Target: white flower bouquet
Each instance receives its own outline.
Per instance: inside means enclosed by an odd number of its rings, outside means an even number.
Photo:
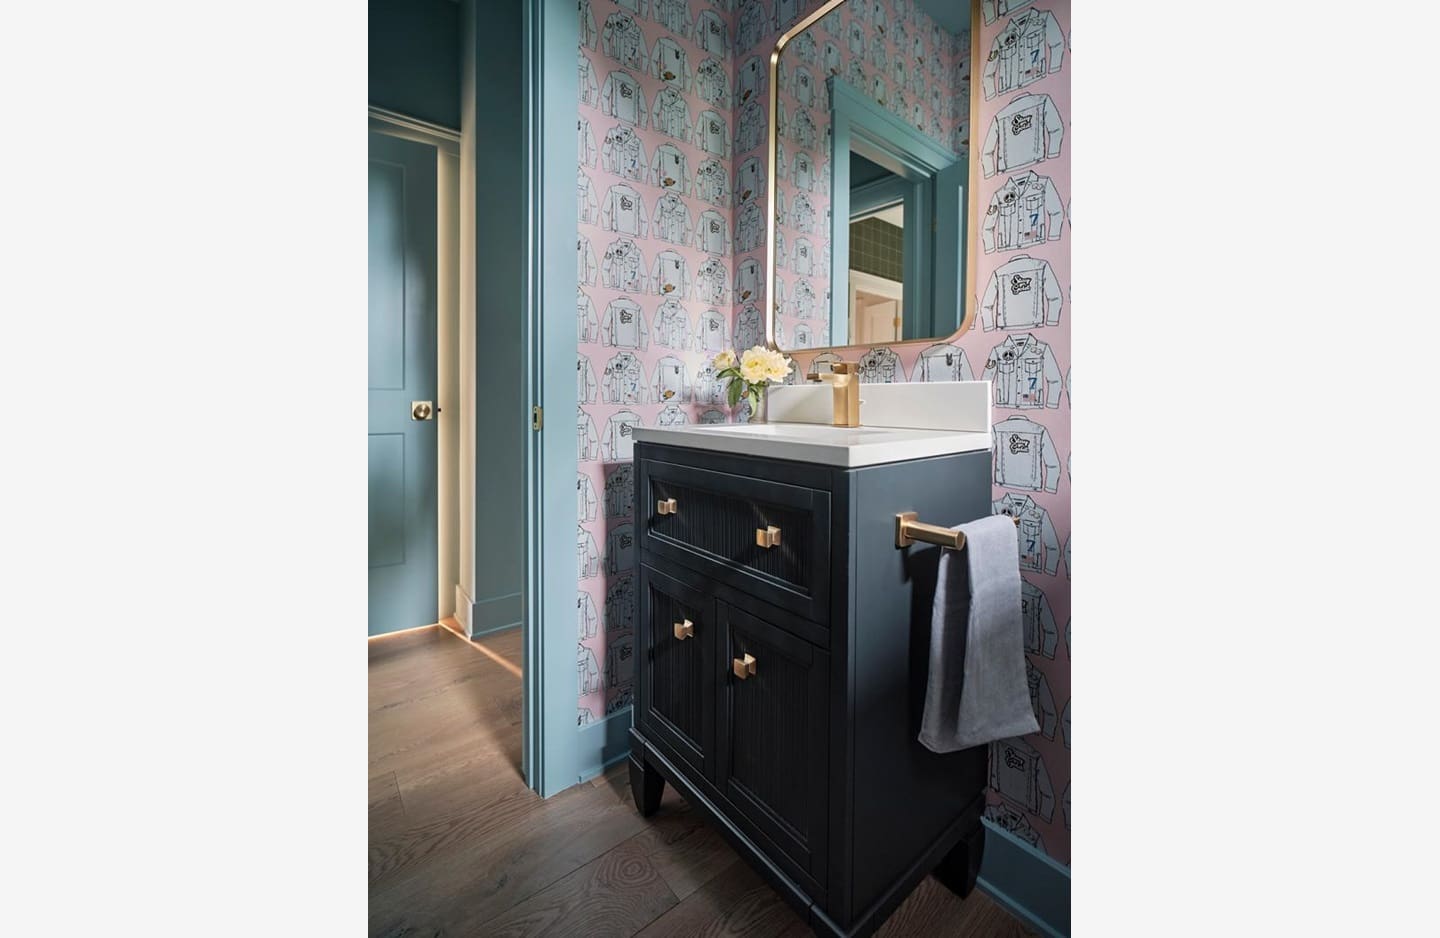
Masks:
[[[761,394],[770,384],[783,381],[792,371],[791,360],[779,351],[758,345],[744,351],[738,358],[734,350],[721,351],[713,360],[717,379],[728,379],[727,397],[730,408],[735,408],[743,397],[749,401],[752,421],[760,412]]]

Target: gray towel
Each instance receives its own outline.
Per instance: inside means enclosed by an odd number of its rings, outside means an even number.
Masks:
[[[1037,732],[1039,727],[1032,708],[1026,676],[1021,610],[1021,589],[1016,528],[1011,517],[996,514],[958,527],[967,537],[963,550],[941,550],[932,618],[928,681],[919,741],[934,752],[952,752],[1000,739]]]

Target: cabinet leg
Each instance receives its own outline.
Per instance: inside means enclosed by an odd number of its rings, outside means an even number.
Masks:
[[[964,839],[960,840],[934,871],[936,878],[944,885],[963,899],[973,891],[983,858],[985,831],[983,825],[977,825]]]
[[[664,789],[664,778],[633,751],[629,758],[629,773],[632,792],[636,807],[640,814],[645,817],[652,815],[659,807]]]

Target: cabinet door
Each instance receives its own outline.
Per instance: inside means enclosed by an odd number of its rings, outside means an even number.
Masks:
[[[716,613],[720,625],[719,660],[721,679],[719,718],[717,727],[719,788],[740,815],[737,820],[758,843],[771,845],[771,858],[808,876],[814,889],[825,884],[828,795],[828,654],[755,615],[717,600]]]
[[[713,779],[715,673],[714,654],[716,631],[713,600],[694,583],[687,583],[642,564],[640,635],[642,654],[639,683],[641,728],[708,779]]]

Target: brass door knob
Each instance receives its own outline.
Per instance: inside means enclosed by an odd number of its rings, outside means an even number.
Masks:
[[[673,631],[674,637],[678,640],[683,640],[693,638],[694,632],[694,625],[692,621],[687,618],[681,622],[673,623]]]
[[[432,419],[434,414],[438,412],[438,408],[434,408],[431,401],[412,401],[412,420],[419,421],[426,421]]]
[[[659,499],[656,504],[656,513],[662,516],[676,514],[678,506],[675,498]]]
[[[738,679],[743,680],[756,673],[756,660],[753,655],[747,653],[741,658],[732,659],[733,672]]]
[[[781,531],[778,527],[772,526],[767,526],[766,528],[756,528],[756,545],[763,548],[772,548],[781,544]]]

